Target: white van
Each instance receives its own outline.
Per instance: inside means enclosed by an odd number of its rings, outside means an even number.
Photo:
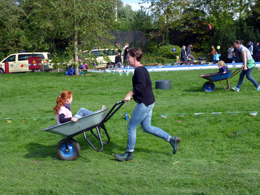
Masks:
[[[50,53],[46,52],[26,52],[22,53],[15,53],[8,56],[1,61],[0,62],[0,74],[3,73],[5,73],[5,62],[8,62],[9,64],[9,71],[10,73],[17,72],[27,72],[32,70],[29,70],[28,58],[31,57],[41,57],[42,61],[43,64],[47,64],[48,66],[47,70],[48,69],[53,69],[53,67],[51,65],[51,60],[52,58]]]
[[[87,55],[88,51],[83,51],[81,58],[82,58],[87,61],[86,62],[87,64],[104,65],[104,64],[106,65],[111,63],[114,64],[116,55],[116,51],[115,50],[103,49],[93,49],[89,55]],[[90,55],[90,56],[92,55],[93,57],[94,58],[88,57],[86,57]],[[97,64],[94,63],[94,59],[96,60]],[[73,62],[73,60],[71,60],[70,63],[71,65]]]
[[[97,50],[99,49],[95,49],[91,51],[96,57],[96,59],[98,64],[106,64],[110,63],[110,62],[105,59],[104,58],[102,54],[102,53],[106,55],[109,59],[111,62],[112,63],[116,62],[115,61],[116,54],[115,50],[103,49]]]

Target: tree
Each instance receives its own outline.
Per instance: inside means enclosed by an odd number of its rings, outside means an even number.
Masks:
[[[137,29],[135,30],[140,30],[144,32],[145,33],[146,31],[151,29],[152,27],[152,18],[149,13],[149,12],[146,11],[144,7],[141,6],[141,9],[135,12],[136,13],[134,17],[132,22],[133,24],[133,28]]]
[[[150,2],[151,4],[148,9],[151,14],[153,18],[153,25],[155,29],[158,29],[157,33],[154,34],[150,33],[150,36],[163,36],[163,45],[165,42],[165,35],[166,37],[166,42],[170,41],[168,39],[169,29],[177,26],[178,20],[180,20],[183,16],[183,9],[190,5],[190,1],[188,0],[142,0],[143,3],[147,2],[148,3]]]
[[[19,6],[18,1],[12,0],[0,0],[0,32],[1,36],[0,41],[0,49],[2,53],[2,57],[3,57],[9,53],[14,52],[18,52],[19,49],[24,49],[27,45],[27,40],[26,40],[24,31],[20,28],[20,19],[24,13],[23,9]]]
[[[128,31],[133,29],[134,26],[133,25],[134,18],[136,17],[136,12],[131,9],[133,8],[129,5],[122,6],[124,5],[118,7],[118,16],[116,24],[116,29],[124,31]]]
[[[78,75],[78,70],[79,40],[81,44],[81,49],[90,51],[93,47],[100,48],[107,48],[113,35],[108,33],[108,30],[113,28],[115,18],[115,14],[110,14],[115,12],[115,1],[111,0],[32,0],[30,1],[25,1],[23,5],[29,10],[27,15],[28,24],[34,34],[34,44],[38,44],[47,50],[50,44],[46,42],[54,37],[54,38],[62,40],[67,40],[69,44],[69,48],[74,51],[75,57],[76,75]],[[87,57],[92,57],[91,54],[87,53]]]

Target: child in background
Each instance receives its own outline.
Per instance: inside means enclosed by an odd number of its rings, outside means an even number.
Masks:
[[[222,60],[220,60],[217,64],[217,65],[219,68],[219,73],[227,73],[228,71],[228,67],[224,64],[226,63]]]
[[[220,58],[221,54],[219,54],[216,52],[214,56],[214,60],[216,64],[219,60],[219,56]]]
[[[63,91],[59,97],[56,100],[57,105],[53,108],[54,111],[56,115],[56,119],[58,124],[64,123],[70,121],[76,122],[81,118],[88,115],[92,114],[94,113],[84,108],[79,109],[79,110],[76,115],[72,116],[70,105],[72,103],[73,97],[71,92],[69,91]],[[103,105],[102,110],[106,108]]]
[[[115,59],[115,66],[117,66],[119,69],[121,67],[122,63],[122,61],[121,56],[119,52],[117,52]],[[116,67],[115,67],[115,68],[116,68]]]
[[[179,63],[180,63],[179,56],[176,56],[176,62]]]
[[[232,63],[236,63],[237,57],[236,58],[236,53],[235,52],[231,55],[233,56],[232,61]]]

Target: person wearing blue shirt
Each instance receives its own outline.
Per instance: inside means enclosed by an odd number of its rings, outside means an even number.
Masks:
[[[216,54],[214,56],[214,61],[217,63],[219,60],[219,56],[220,58],[221,54],[218,54],[216,51]]]

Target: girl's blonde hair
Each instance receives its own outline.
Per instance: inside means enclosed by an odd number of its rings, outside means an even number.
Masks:
[[[225,62],[222,60],[220,60],[217,64],[218,68],[219,67],[225,66]]]
[[[57,104],[53,109],[56,115],[57,113],[58,115],[58,112],[60,108],[60,107],[65,106],[66,102],[70,97],[71,99],[72,94],[71,92],[66,90],[67,91],[63,91],[59,97],[57,97],[56,102]]]

